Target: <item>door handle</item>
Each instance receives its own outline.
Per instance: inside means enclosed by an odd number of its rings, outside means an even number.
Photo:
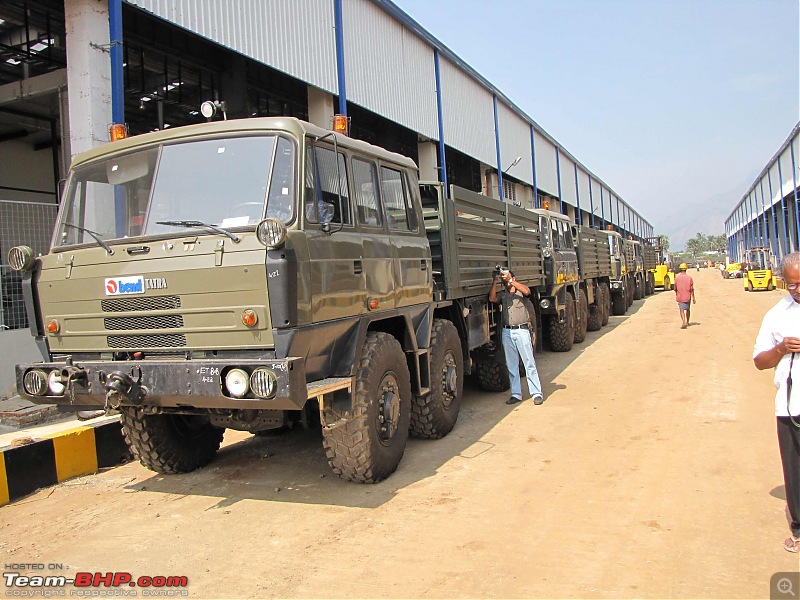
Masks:
[[[355,260],[354,263],[354,274],[362,274],[363,270],[363,265],[361,260]]]
[[[136,246],[132,247],[125,248],[129,255],[140,254],[145,254],[149,253],[150,249],[148,246]]]
[[[422,271],[426,271],[427,269],[427,261],[426,259],[422,259],[421,262],[421,269]]]

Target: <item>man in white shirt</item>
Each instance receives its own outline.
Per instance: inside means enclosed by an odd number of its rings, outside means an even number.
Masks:
[[[800,552],[800,357],[796,357],[799,365],[794,367],[795,358],[800,351],[800,251],[785,256],[781,264],[781,272],[789,294],[768,311],[763,320],[754,348],[753,357],[755,365],[759,370],[775,368],[774,381],[777,392],[775,398],[775,409],[779,446],[783,469],[786,499],[791,521],[792,537],[785,539],[784,548],[793,553]],[[798,379],[797,385],[792,384],[793,372]]]

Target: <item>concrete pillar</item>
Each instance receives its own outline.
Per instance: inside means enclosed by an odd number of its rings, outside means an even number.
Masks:
[[[437,148],[438,144],[432,141],[420,141],[418,144],[418,163],[421,181],[440,181],[439,177]]]
[[[72,155],[91,149],[109,141],[108,127],[112,119],[109,42],[110,44],[108,0],[65,0],[65,12],[67,61],[67,77],[69,100],[69,142]]]
[[[312,86],[307,86],[308,102],[308,115],[309,121],[313,124],[328,130],[332,128],[332,118],[335,114],[333,96],[327,92]]]

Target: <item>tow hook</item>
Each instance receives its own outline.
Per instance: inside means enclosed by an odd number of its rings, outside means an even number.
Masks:
[[[144,398],[148,392],[147,388],[141,384],[142,374],[141,368],[137,366],[131,369],[131,374],[129,375],[121,371],[115,371],[107,375],[103,372],[99,373],[100,381],[104,386],[106,390],[106,408],[118,409],[123,400],[126,404],[131,404],[137,406],[141,405]],[[132,379],[135,375],[137,380]]]

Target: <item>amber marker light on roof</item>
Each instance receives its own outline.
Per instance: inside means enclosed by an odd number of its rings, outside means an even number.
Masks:
[[[542,205],[543,209],[548,210],[549,210],[550,206],[550,205],[549,201],[546,200],[542,202]]]
[[[128,130],[126,124],[122,124],[112,123],[109,127],[110,138],[112,142],[117,141],[124,139],[128,137]]]
[[[349,125],[350,119],[345,115],[338,114],[333,116],[333,131],[345,135],[349,135]]]

